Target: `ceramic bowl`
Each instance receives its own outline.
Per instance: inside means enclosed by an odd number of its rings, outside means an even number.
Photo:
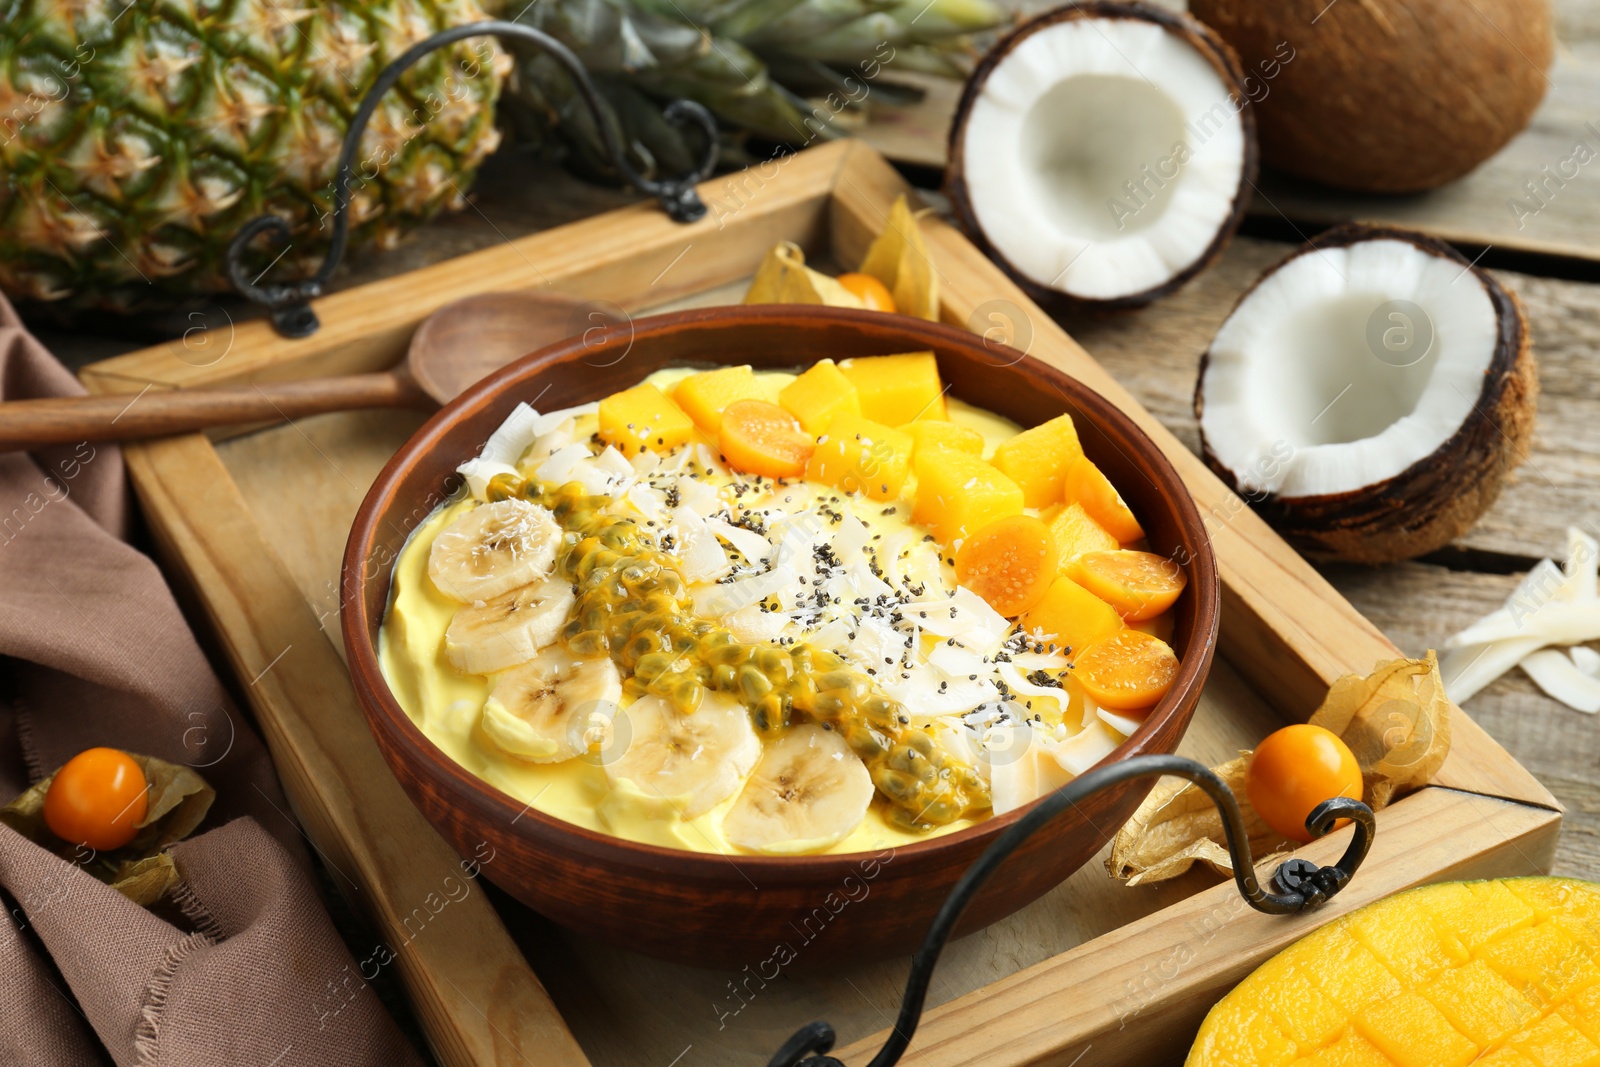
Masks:
[[[1176,606],[1172,644],[1181,660],[1177,678],[1164,698],[1108,760],[1174,751],[1190,720],[1213,655],[1219,616],[1218,573],[1201,516],[1170,462],[1126,415],[1082,384],[1042,362],[955,328],[895,315],[807,306],[740,306],[661,315],[586,334],[533,353],[477,382],[435,415],[388,461],[359,510],[344,554],[342,630],[354,683],[382,753],[405,790],[437,830],[464,855],[494,856],[482,869],[491,880],[537,912],[584,934],[655,956],[704,965],[754,965],[786,951],[811,963],[912,951],[958,876],[1021,813],[1014,811],[960,831],[879,853],[785,857],[711,855],[635,843],[575,826],[525,806],[456,764],[429,740],[395,700],[380,671],[375,643],[389,593],[392,564],[410,532],[461,485],[455,471],[522,400],[546,411],[596,400],[668,365],[751,364],[758,368],[795,368],[818,360],[932,349],[952,395],[1030,427],[1066,411],[1074,416],[1085,452],[1119,488],[1144,525],[1152,548],[1179,561],[1189,581]],[[1036,899],[1094,856],[1137,806],[1153,783],[1139,780],[1100,792],[1024,842],[966,910],[957,932],[978,930]]]

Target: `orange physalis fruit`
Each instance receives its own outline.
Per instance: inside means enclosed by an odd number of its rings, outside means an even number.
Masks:
[[[1155,553],[1121,549],[1080,554],[1069,566],[1068,574],[1075,581],[1111,604],[1127,622],[1145,621],[1162,613],[1174,603],[1185,587],[1187,577],[1174,561]]]
[[[778,405],[762,400],[740,400],[729,405],[722,413],[719,434],[719,447],[730,466],[739,471],[776,478],[798,478],[805,474],[807,463],[815,449],[815,439],[802,431],[797,419]]]
[[[84,845],[100,852],[121,848],[132,840],[148,809],[147,781],[141,766],[124,752],[112,748],[98,747],[83,751],[65,764],[53,777],[46,793],[43,812],[45,823],[56,836],[71,844]]]
[[[1081,454],[1066,469],[1063,484],[1063,498],[1067,503],[1078,502],[1095,521],[1121,543],[1126,544],[1141,539],[1144,535],[1143,529],[1116,489],[1095,464]]]
[[[1156,703],[1170,687],[1177,673],[1178,660],[1174,652],[1164,641],[1135,629],[1124,629],[1089,646],[1074,657],[1073,675],[1092,699],[1104,707],[1114,710],[1130,710],[1146,708]]]
[[[867,309],[876,311],[893,313],[897,310],[893,297],[888,288],[878,278],[862,273],[848,272],[838,276],[836,280],[842,287],[862,301]]]
[[[1057,575],[1056,549],[1048,525],[1036,517],[1019,514],[1001,518],[981,528],[963,543],[955,558],[956,575],[960,584],[976,593],[1002,615],[1016,617],[1034,607],[1050,588]]]
[[[1332,797],[1362,798],[1364,785],[1360,765],[1347,745],[1336,735],[1323,727],[1296,723],[1273,732],[1251,754],[1246,773],[1246,793],[1252,807],[1273,830],[1284,837],[1301,843],[1313,840],[1304,822],[1317,805]]]

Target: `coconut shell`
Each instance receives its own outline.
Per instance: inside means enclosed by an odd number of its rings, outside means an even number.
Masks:
[[[1360,192],[1401,193],[1432,189],[1469,173],[1526,127],[1545,94],[1554,43],[1549,0],[1290,0],[1191,0],[1190,12],[1220,34],[1239,54],[1251,76],[1263,161],[1305,178]]]
[[[1118,309],[1144,306],[1177,290],[1218,260],[1243,221],[1260,167],[1254,109],[1246,106],[1239,109],[1245,147],[1240,181],[1230,212],[1207,249],[1191,264],[1160,285],[1144,291],[1108,300],[1087,300],[1040,285],[1015,267],[988,239],[979,224],[965,176],[964,133],[972,108],[989,76],[1024,39],[1045,28],[1074,19],[1126,18],[1154,22],[1187,42],[1207,60],[1239,102],[1248,99],[1243,89],[1244,73],[1238,56],[1221,37],[1192,17],[1144,3],[1092,0],[1055,9],[1023,22],[1001,38],[979,62],[966,82],[951,124],[944,189],[957,222],[972,241],[994,262],[1003,268],[1034,301],[1046,307],[1067,305],[1093,309]]]
[[[1497,499],[1507,475],[1528,456],[1537,406],[1538,380],[1526,315],[1516,295],[1443,242],[1408,230],[1353,223],[1327,232],[1264,273],[1236,304],[1234,310],[1263,281],[1295,258],[1316,251],[1380,239],[1400,240],[1457,263],[1486,289],[1495,310],[1500,333],[1472,413],[1445,444],[1389,479],[1347,493],[1288,497],[1241,489],[1237,476],[1217,459],[1201,430],[1202,454],[1209,467],[1287,539],[1310,555],[1375,565],[1409,559],[1440,549],[1468,531]],[[1201,361],[1193,406],[1198,420],[1204,411],[1203,385],[1210,352]]]

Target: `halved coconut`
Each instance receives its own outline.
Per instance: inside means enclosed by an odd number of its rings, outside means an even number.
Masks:
[[[1035,18],[1010,33],[980,62],[967,85],[952,123],[946,187],[955,213],[969,234],[1036,297],[1055,294],[1104,307],[1145,304],[1185,283],[1220,254],[1243,216],[1257,164],[1254,118],[1240,89],[1242,76],[1236,57],[1214,33],[1189,17],[1139,3],[1078,3]]]
[[[1442,242],[1402,230],[1351,224],[1329,232],[1265,273],[1240,299],[1202,360],[1195,401],[1205,458],[1211,467],[1285,535],[1307,550],[1371,564],[1409,558],[1440,548],[1471,527],[1496,499],[1505,475],[1527,455],[1536,404],[1537,378],[1524,314],[1515,296]]]

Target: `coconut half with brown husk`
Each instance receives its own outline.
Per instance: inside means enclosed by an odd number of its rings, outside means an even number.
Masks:
[[[1004,37],[979,63],[962,96],[951,130],[946,190],[965,231],[1036,298],[1064,297],[1087,304],[1112,307],[1141,305],[1176,289],[1219,256],[1243,216],[1257,167],[1254,118],[1240,89],[1242,76],[1237,59],[1216,35],[1189,17],[1139,3],[1084,3],[1067,6],[1026,22]]]
[[[1263,161],[1302,177],[1343,188],[1376,193],[1406,193],[1434,188],[1472,171],[1526,127],[1546,92],[1553,49],[1552,18],[1547,0],[1190,0],[1190,12],[1221,35],[1239,54],[1255,79],[1247,85],[1258,113]]]
[[[1238,301],[1202,360],[1195,401],[1206,462],[1288,539],[1316,554],[1373,564],[1411,558],[1441,548],[1469,529],[1494,502],[1508,473],[1528,453],[1538,385],[1525,316],[1515,295],[1442,242],[1403,230],[1355,225],[1328,232],[1266,273]]]

